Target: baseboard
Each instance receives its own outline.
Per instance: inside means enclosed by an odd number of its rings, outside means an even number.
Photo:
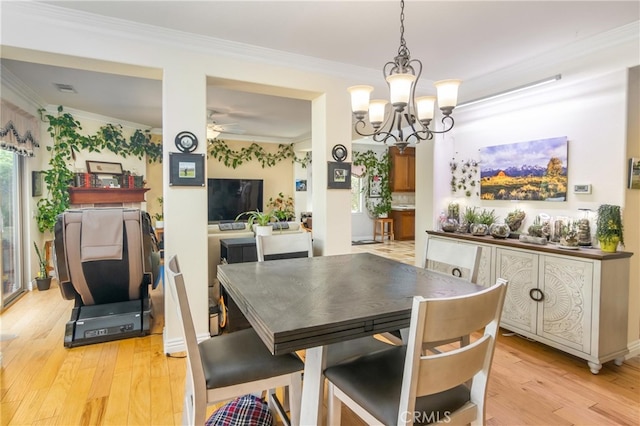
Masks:
[[[629,352],[625,357],[625,359],[627,359],[640,355],[640,339],[638,339],[628,344],[628,348]]]
[[[186,351],[186,348],[183,337],[179,337],[181,338],[168,339],[166,335],[166,328],[163,329],[164,354],[170,354],[178,352],[182,352]],[[197,335],[197,339],[199,343],[211,337],[208,333]]]

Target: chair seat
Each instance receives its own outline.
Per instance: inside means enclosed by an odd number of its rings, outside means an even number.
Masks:
[[[402,383],[406,354],[406,346],[396,346],[389,349],[360,357],[353,361],[326,368],[324,375],[337,387],[341,389],[347,394],[358,404],[385,425],[393,425],[397,423]],[[448,414],[465,405],[470,399],[470,391],[466,386],[460,385],[451,389],[435,394],[418,398],[416,402],[415,412],[425,413],[423,420],[444,421]],[[424,424],[417,421],[415,424]]]
[[[370,354],[389,349],[394,346],[376,339],[372,335],[360,338],[336,343],[329,345],[327,353],[327,366],[333,366],[342,363],[352,361],[363,355]]]
[[[293,354],[273,356],[252,328],[239,331],[207,339],[198,345],[202,360],[205,376],[207,389],[212,389],[260,380],[286,374],[290,374],[304,369],[304,364]]]

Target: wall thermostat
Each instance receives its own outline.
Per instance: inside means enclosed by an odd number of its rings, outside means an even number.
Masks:
[[[574,193],[583,194],[591,194],[591,184],[584,184],[580,185],[574,185],[574,189],[573,191]]]

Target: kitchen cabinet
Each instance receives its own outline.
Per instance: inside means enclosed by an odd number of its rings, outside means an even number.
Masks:
[[[428,231],[429,238],[445,238],[461,244],[476,244],[483,247],[480,272],[482,273],[482,257],[488,256],[490,272],[483,272],[484,282],[489,275],[491,285],[499,277],[509,281],[500,326],[514,332],[586,360],[592,373],[597,375],[604,362],[612,360],[619,366],[628,352],[627,341],[629,284],[629,258],[634,254],[627,252],[605,253],[596,249],[564,250],[551,245],[535,245],[508,239],[500,240],[485,236]],[[488,283],[479,281],[483,286]]]
[[[415,240],[415,210],[391,210],[391,216],[393,219],[394,236],[395,240]]]
[[[393,146],[389,148],[390,162],[391,166],[389,184],[390,184],[391,192],[415,192],[415,148],[411,147],[407,147],[401,155],[397,147]]]

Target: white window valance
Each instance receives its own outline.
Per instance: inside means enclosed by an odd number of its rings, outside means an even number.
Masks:
[[[39,146],[39,123],[37,118],[7,101],[2,99],[0,113],[0,148],[3,149],[13,151],[20,155],[29,156],[34,156],[34,148]]]

